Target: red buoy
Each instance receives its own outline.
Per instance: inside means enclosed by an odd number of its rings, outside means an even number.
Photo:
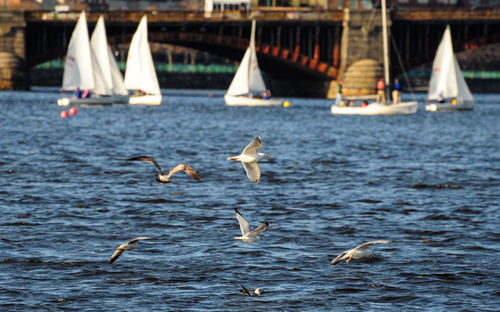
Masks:
[[[60,114],[61,118],[64,118],[68,117],[68,112],[66,110],[62,110]]]

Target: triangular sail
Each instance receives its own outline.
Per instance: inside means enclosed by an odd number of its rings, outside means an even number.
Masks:
[[[122,74],[118,66],[112,51],[108,44],[108,52],[109,62],[111,71],[111,75],[113,87],[113,90],[112,90],[114,94],[123,95],[128,95],[128,90],[125,88]]]
[[[91,52],[94,71],[95,86],[94,93],[102,95],[112,95],[113,83],[111,74],[111,70],[108,53],[108,46],[106,33],[103,16],[101,15],[98,20],[95,28],[92,34],[90,42]]]
[[[267,89],[262,76],[258,63],[255,47],[255,20],[252,20],[252,26],[250,44],[246,51],[238,69],[227,92],[228,95],[235,95],[233,96],[248,94],[248,93],[259,94],[265,92]]]
[[[65,90],[73,90],[78,87],[83,90],[86,89],[93,89],[95,85],[94,80],[93,70],[90,47],[88,33],[85,11],[82,11],[79,18],[69,43],[65,61],[62,89]]]
[[[130,90],[142,90],[147,93],[156,95],[160,94],[160,90],[157,78],[151,53],[148,41],[147,19],[145,15],[141,20],[137,30],[132,39],[129,49],[124,83],[126,88]]]
[[[427,98],[429,100],[436,100],[442,97],[446,98],[453,97],[461,98],[465,101],[473,101],[472,95],[464,79],[454,53],[452,44],[450,28],[448,24],[439,45],[433,63],[432,71]]]

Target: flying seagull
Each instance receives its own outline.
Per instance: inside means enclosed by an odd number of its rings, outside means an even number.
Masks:
[[[261,159],[266,158],[270,158],[272,157],[263,153],[256,152],[261,149],[263,145],[260,135],[253,140],[246,146],[241,154],[237,156],[227,157],[228,160],[239,161],[241,162],[244,168],[249,179],[254,183],[258,183],[260,179],[261,172],[258,163]]]
[[[169,178],[174,174],[180,171],[184,171],[194,179],[200,181],[198,174],[193,170],[193,168],[185,164],[179,164],[173,168],[167,173],[166,170],[162,169],[159,165],[154,158],[147,156],[137,156],[127,159],[130,161],[143,161],[148,162],[154,165],[157,169],[159,173],[156,180],[162,183],[168,183],[172,182]]]
[[[249,224],[247,221],[240,213],[235,207],[234,209],[236,213],[236,217],[239,223],[240,229],[242,233],[242,237],[235,237],[235,239],[237,239],[241,240],[245,242],[253,242],[257,239],[257,235],[267,229],[270,223],[271,222],[267,221],[255,229],[251,231],[250,232]]]
[[[109,261],[110,263],[111,264],[116,261],[125,250],[129,250],[135,248],[137,244],[140,240],[142,240],[153,239],[150,237],[138,237],[133,239],[126,243],[121,244],[115,251],[111,257]]]
[[[262,292],[261,288],[256,288],[255,290],[251,291],[247,289],[247,288],[242,285],[241,284],[242,289],[239,291],[243,294],[248,296],[252,296],[261,295],[262,293]]]
[[[335,265],[345,259],[347,259],[346,262],[350,262],[351,259],[355,259],[368,258],[373,256],[373,253],[369,250],[367,248],[372,245],[375,244],[387,244],[391,242],[387,240],[375,240],[373,241],[367,242],[354,248],[343,252],[334,259],[331,262],[331,266]]]

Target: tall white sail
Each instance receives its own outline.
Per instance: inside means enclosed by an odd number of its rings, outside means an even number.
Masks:
[[[62,88],[64,90],[73,90],[78,87],[83,90],[86,89],[93,89],[95,85],[94,80],[93,70],[89,40],[86,18],[85,11],[82,11],[79,18],[69,43],[65,63]]]
[[[111,95],[112,93],[113,85],[109,60],[107,39],[103,16],[101,15],[98,20],[95,28],[92,34],[90,42],[91,52],[94,71],[95,87],[93,91],[98,94],[105,95]]]
[[[107,50],[108,54],[111,73],[111,76],[113,88],[112,90],[114,94],[123,95],[128,95],[128,90],[125,88],[122,74],[118,66],[112,51],[108,44]]]
[[[255,47],[255,21],[253,19],[252,24],[250,44],[246,51],[238,69],[228,89],[227,94],[236,96],[251,93],[259,94],[265,92],[267,89],[262,76],[258,63]]]
[[[137,30],[132,39],[129,49],[124,83],[126,88],[130,90],[144,90],[146,93],[158,95],[160,94],[160,90],[156,74],[148,41],[147,19],[145,15],[141,20]]]
[[[464,79],[454,53],[452,44],[450,28],[448,24],[444,33],[436,54],[433,64],[432,71],[427,98],[429,100],[436,100],[440,98],[441,93],[444,98],[454,97],[463,99],[463,101],[473,101],[473,97]]]

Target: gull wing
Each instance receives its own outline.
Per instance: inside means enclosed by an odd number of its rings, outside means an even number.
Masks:
[[[247,237],[251,238],[254,237],[255,237],[260,233],[266,230],[267,230],[268,227],[270,222],[268,221],[267,221],[255,229],[248,233]]]
[[[151,237],[138,237],[136,238],[135,238],[126,243],[120,245],[115,251],[111,257],[109,261],[110,263],[111,264],[116,261],[125,250],[133,248],[137,242],[141,241],[139,240],[152,239]]]
[[[111,264],[116,261],[127,247],[128,245],[128,243],[124,243],[118,247],[110,258],[109,263]]]
[[[354,248],[354,250],[361,250],[365,249],[370,246],[374,244],[387,244],[391,242],[387,240],[375,240],[373,241],[367,242]]]
[[[340,262],[344,259],[348,252],[349,251],[345,251],[343,252],[336,257],[336,258],[332,260],[330,265],[332,266],[335,265]]]
[[[246,163],[242,162],[242,164],[246,172],[248,178],[254,183],[258,183],[260,179],[261,173],[260,167],[258,163]]]
[[[258,150],[260,150],[263,146],[260,136],[258,136],[247,145],[243,151],[242,154],[248,154],[252,155],[256,154]]]
[[[132,161],[143,161],[148,162],[154,165],[157,169],[157,170],[161,172],[162,170],[158,163],[157,163],[153,157],[145,156],[135,156],[137,157],[132,157],[127,160]]]
[[[193,168],[188,165],[184,164],[178,164],[178,165],[171,169],[168,174],[167,176],[167,180],[168,179],[174,174],[180,171],[184,171],[195,180],[200,181],[198,174],[195,172]]]
[[[236,217],[239,223],[240,229],[242,233],[243,236],[246,236],[249,232],[250,234],[250,230],[248,222],[246,220],[236,208],[234,208],[234,209],[236,213]]]
[[[239,285],[243,288],[239,291],[242,293],[249,296],[252,296],[252,294],[247,288],[242,285]]]
[[[135,244],[139,241],[141,240],[154,239],[151,237],[138,237],[136,238],[135,238],[128,242],[129,245]]]

